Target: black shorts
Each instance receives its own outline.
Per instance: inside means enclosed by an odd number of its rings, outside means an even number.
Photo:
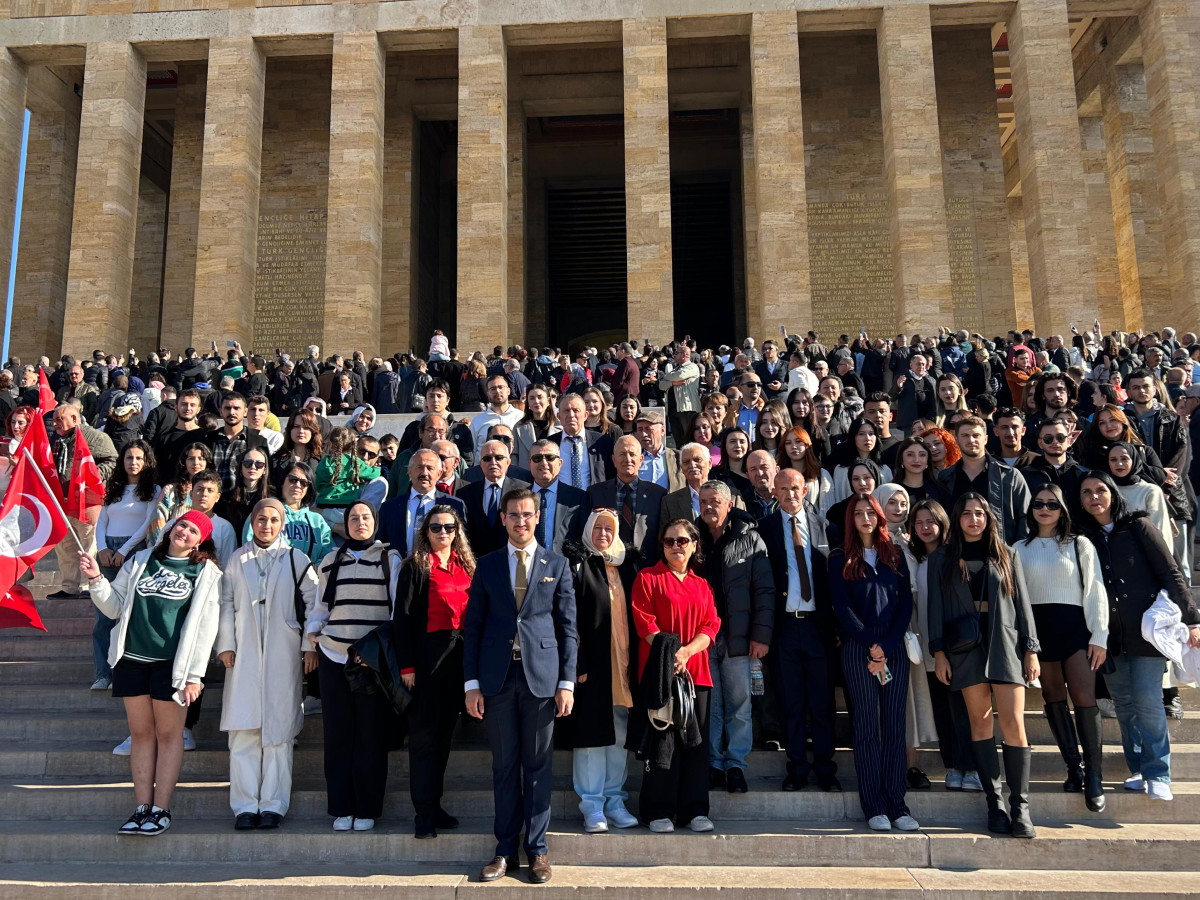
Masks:
[[[112,669],[112,696],[116,698],[150,696],[152,700],[167,701],[175,701],[175,690],[172,683],[173,660],[148,663],[123,659]]]

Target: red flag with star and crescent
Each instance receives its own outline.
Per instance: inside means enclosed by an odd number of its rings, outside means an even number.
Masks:
[[[50,386],[44,369],[39,368],[39,393],[38,412],[43,415],[55,409],[57,404],[54,392]]]
[[[84,523],[90,522],[87,513],[88,509],[101,506],[105,496],[105,484],[81,428],[76,427],[75,431],[74,448],[69,494],[65,499],[64,507],[66,514]]]
[[[13,460],[19,460],[24,457],[27,450],[48,484],[55,498],[61,505],[63,498],[60,482],[44,421],[40,414],[32,418],[17,450],[13,455]]]
[[[27,570],[67,535],[67,524],[59,509],[57,500],[50,491],[46,480],[40,477],[30,455],[23,452],[17,461],[0,510],[0,628],[15,627],[39,627],[45,630],[27,589],[17,583]]]

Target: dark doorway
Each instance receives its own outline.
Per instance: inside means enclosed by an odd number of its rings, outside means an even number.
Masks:
[[[672,247],[675,337],[690,335],[701,346],[715,347],[731,341],[735,332],[733,241],[731,218],[731,186],[728,180],[705,182],[673,182],[671,189]]]
[[[416,288],[413,309],[411,341],[416,348],[427,348],[435,327],[452,336],[456,331],[457,214],[456,205],[457,123],[452,121],[420,121],[417,133],[413,249],[417,267]]]

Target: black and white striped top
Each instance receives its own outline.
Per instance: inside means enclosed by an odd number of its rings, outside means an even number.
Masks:
[[[319,645],[326,656],[336,662],[345,663],[349,646],[391,618],[394,585],[390,583],[399,567],[400,559],[380,541],[359,552],[342,548],[333,550],[323,558],[318,568],[319,582],[319,598],[315,614],[308,621],[306,629],[309,633],[320,632]]]

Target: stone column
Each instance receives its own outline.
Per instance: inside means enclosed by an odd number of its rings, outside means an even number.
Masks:
[[[412,250],[414,119],[411,107],[412,82],[396,81],[388,84],[386,95],[386,121],[384,138],[383,249],[382,303],[380,311],[380,350],[385,355],[407,350],[411,343],[411,329],[414,325],[412,305],[415,281],[415,269]]]
[[[1190,331],[1200,317],[1200,95],[1197,73],[1200,69],[1200,10],[1194,0],[1150,0],[1140,15],[1142,49],[1154,150],[1158,165],[1160,201],[1171,303],[1164,320],[1146,323],[1155,329],[1170,324]]]
[[[472,351],[508,344],[508,216],[509,194],[508,163],[508,98],[507,53],[502,26],[462,26],[459,31],[458,144],[457,191],[458,227],[457,274],[457,318],[456,343],[464,358]]]
[[[1107,175],[1107,156],[1101,120],[1097,117],[1086,116],[1079,119],[1081,150],[1088,215],[1087,235],[1090,241],[1090,257],[1092,261],[1096,301],[1102,326],[1107,331],[1121,326],[1122,321],[1128,324],[1126,312],[1122,305],[1121,279],[1118,266],[1118,250],[1114,225],[1114,213]],[[1134,309],[1135,321],[1140,320],[1140,309]],[[1081,331],[1085,330],[1076,319],[1072,318]]]
[[[112,42],[87,45],[63,342],[64,351],[78,356],[98,347],[117,354],[128,347],[127,341],[146,82],[146,61],[130,43]]]
[[[238,339],[248,349],[253,342],[255,277],[256,271],[259,193],[266,61],[262,50],[252,37],[216,38],[210,41],[197,238],[196,273],[191,343],[198,346]]]
[[[758,245],[757,180],[756,157],[756,133],[754,125],[753,98],[750,93],[743,93],[739,110],[739,139],[741,154],[742,176],[744,265],[746,298],[746,326],[741,331],[748,335],[765,335],[762,326],[762,316],[761,269]]]
[[[627,335],[632,338],[648,338],[658,345],[674,339],[668,88],[666,22],[664,18],[624,19],[623,25],[624,119],[627,268]]]
[[[201,63],[179,66],[173,136],[173,147],[164,272],[160,345],[178,353],[191,344],[196,274],[197,238],[203,155],[206,79],[205,68]]]
[[[801,332],[813,327],[809,264],[808,225],[797,19],[795,11],[755,12],[752,17],[751,40],[754,207],[757,229],[755,239],[758,275],[747,279],[748,285],[758,284],[758,294],[748,302],[747,333],[761,338],[775,337],[780,325]]]
[[[1043,334],[1065,331],[1068,321],[1089,322],[1099,313],[1088,229],[1088,206],[1084,182],[1071,44],[1068,26],[1066,0],[1019,0],[1008,26],[1017,137],[1022,180],[1022,203],[1025,217],[1031,289],[1036,330]]]
[[[897,330],[927,334],[954,319],[942,163],[929,7],[923,3],[907,6],[885,5],[877,31],[884,157],[891,212],[891,247]]]
[[[509,108],[508,137],[508,240],[507,287],[508,343],[529,344],[526,323],[525,271],[526,267],[526,228],[525,224],[526,180],[526,117],[519,102]]]
[[[380,349],[380,304],[382,241],[384,132],[384,53],[375,32],[335,33],[333,43],[324,324],[324,344],[363,351],[369,359]]]
[[[1006,200],[1013,287],[1013,302],[1015,317],[1015,325],[1008,325],[1003,331],[1014,327],[1019,330],[1029,327],[1034,327],[1034,312],[1028,261],[1028,246],[1026,238],[1022,196],[1015,196]]]
[[[15,223],[16,197],[20,172],[20,160],[27,91],[27,73],[25,64],[8,49],[0,46],[0,277],[6,294],[11,263],[12,235]]]

